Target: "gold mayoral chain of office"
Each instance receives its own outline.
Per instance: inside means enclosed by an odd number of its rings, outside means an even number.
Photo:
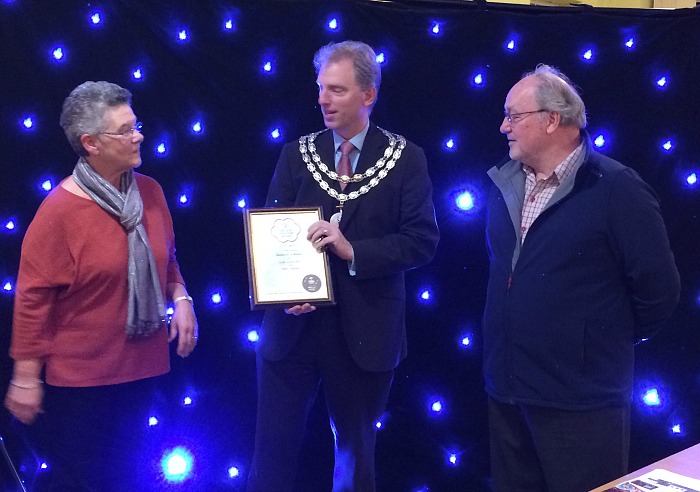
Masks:
[[[389,143],[382,157],[371,167],[363,173],[357,173],[352,176],[340,175],[323,163],[316,151],[315,140],[317,136],[327,130],[324,130],[300,137],[299,142],[299,148],[303,160],[319,186],[333,198],[340,202],[340,211],[331,217],[331,222],[339,223],[342,217],[342,209],[345,202],[356,199],[378,185],[381,180],[387,176],[390,170],[394,168],[406,144],[406,140],[403,136],[391,133],[379,127],[377,128],[389,139]],[[355,183],[370,178],[369,182],[358,189],[347,194],[335,190],[324,178],[318,170],[322,171],[326,176],[332,180],[345,183]]]

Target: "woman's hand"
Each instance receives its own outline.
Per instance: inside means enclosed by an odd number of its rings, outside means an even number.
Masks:
[[[43,395],[43,383],[39,380],[25,382],[12,380],[8,388],[5,400],[5,406],[13,416],[25,424],[32,424],[39,413],[43,413],[42,407]]]
[[[194,349],[197,343],[198,337],[198,326],[192,303],[185,299],[181,299],[175,305],[174,312],[170,321],[169,342],[172,342],[176,337],[178,338],[177,347],[177,354],[183,358],[188,356]]]

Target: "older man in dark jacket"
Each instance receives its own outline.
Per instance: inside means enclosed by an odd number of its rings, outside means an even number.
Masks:
[[[490,257],[490,275],[484,319],[484,372],[489,402],[492,471],[495,491],[525,491],[580,492],[626,474],[629,450],[630,401],[633,379],[634,344],[657,333],[671,314],[679,299],[680,281],[655,193],[633,170],[595,151],[585,130],[586,120],[584,103],[563,73],[543,64],[522,79],[507,94],[502,132],[508,137],[511,161],[488,172],[494,184],[489,199],[487,234]]]

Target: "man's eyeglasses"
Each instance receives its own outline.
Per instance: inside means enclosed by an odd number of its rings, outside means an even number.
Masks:
[[[540,110],[531,111],[516,113],[512,113],[504,112],[504,117],[510,124],[516,123],[520,121],[528,115],[543,112],[547,112],[550,110],[542,109],[538,109]]]
[[[142,133],[143,123],[137,122],[135,126],[131,128],[125,129],[121,131],[115,132],[98,132],[100,134],[118,137],[129,137],[133,136],[135,131]]]

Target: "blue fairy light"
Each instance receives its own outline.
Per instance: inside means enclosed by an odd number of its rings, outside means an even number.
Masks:
[[[57,47],[52,48],[51,55],[55,62],[59,62],[63,61],[66,54],[65,52],[65,48],[62,46],[57,46]]]
[[[474,196],[469,192],[463,192],[458,195],[455,201],[458,208],[465,211],[468,211],[473,209],[475,205]]]
[[[174,483],[179,483],[183,482],[189,478],[193,468],[194,462],[194,458],[191,452],[186,448],[182,446],[178,446],[172,450],[167,451],[163,456],[161,460],[161,466],[165,480]]]

